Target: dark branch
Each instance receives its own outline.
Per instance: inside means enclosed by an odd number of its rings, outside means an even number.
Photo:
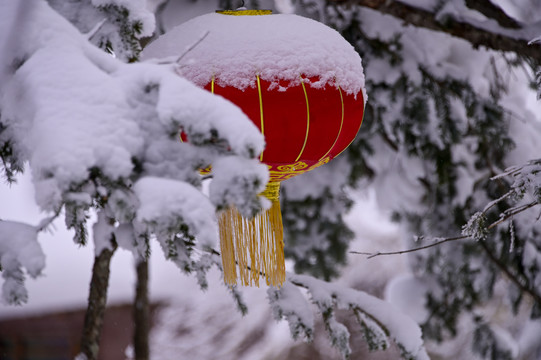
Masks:
[[[117,247],[116,242],[112,244],[112,249],[105,248],[95,259],[93,268],[88,301],[88,305],[85,316],[81,346],[81,352],[85,355],[88,360],[98,360],[100,338],[107,301],[107,292],[109,283],[110,269],[110,265],[111,259]]]
[[[149,278],[149,273],[148,260],[140,259],[136,265],[136,272],[137,276],[135,298],[133,309],[133,317],[135,327],[133,337],[133,341],[136,360],[149,360],[149,343],[150,321],[150,315],[149,292],[148,286]]]
[[[541,304],[541,295],[536,292],[534,288],[530,287],[525,284],[516,276],[509,270],[507,266],[500,261],[492,252],[485,241],[480,241],[479,243],[481,247],[484,251],[487,256],[510,280],[524,292],[528,294],[539,304]]]
[[[481,13],[490,19],[497,21],[500,26],[513,29],[518,29],[522,26],[514,19],[510,17],[498,6],[494,4],[489,0],[466,0],[465,3],[468,8],[475,10]]]
[[[534,61],[537,65],[541,65],[541,46],[537,44],[528,45],[528,39],[521,38],[522,33],[521,30],[515,30],[505,29],[505,33],[495,33],[481,27],[475,26],[469,23],[459,21],[449,16],[439,20],[436,14],[430,11],[422,9],[398,1],[378,0],[328,0],[329,3],[342,4],[354,4],[369,8],[388,15],[401,19],[406,23],[415,26],[446,33],[455,37],[461,38],[469,42],[475,48],[482,46],[497,51],[512,52],[524,58],[528,58]],[[498,19],[502,16],[497,15]]]

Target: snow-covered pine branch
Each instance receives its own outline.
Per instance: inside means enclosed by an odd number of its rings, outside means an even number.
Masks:
[[[327,3],[332,4],[350,3],[396,17],[413,26],[441,32],[466,40],[475,48],[482,46],[493,50],[517,53],[521,57],[530,59],[537,64],[541,64],[541,55],[538,44],[531,46],[530,41],[535,34],[539,33],[539,23],[529,24],[521,23],[505,14],[500,7],[489,1],[447,1],[443,2],[437,1],[428,1],[418,2],[411,0],[388,1],[384,0],[357,0],[353,1],[341,0],[327,0]],[[487,17],[485,21],[479,21],[478,11]]]
[[[505,196],[514,181],[508,177],[489,180],[510,166],[539,156],[539,110],[526,86],[534,80],[533,58],[539,59],[539,49],[526,44],[540,34],[529,32],[539,25],[539,8],[534,1],[415,1],[334,1],[304,0],[295,3],[296,9],[336,28],[353,44],[362,57],[366,75],[369,98],[362,128],[356,140],[348,150],[349,176],[358,184],[359,176],[369,180],[365,185],[376,193],[378,206],[392,215],[394,220],[401,223],[402,244],[396,247],[424,248],[408,257],[408,267],[417,280],[427,285],[429,291],[420,297],[419,305],[431,315],[421,320],[424,340],[437,357],[449,359],[506,357],[506,353],[497,349],[512,343],[528,359],[539,359],[539,342],[525,339],[531,328],[538,326],[541,302],[532,302],[531,291],[538,292],[540,267],[539,213],[533,202],[525,197],[517,203],[511,196]],[[494,226],[484,241],[471,241],[462,236],[442,239],[436,236],[458,234],[468,218],[491,203],[484,226]],[[309,231],[319,234],[319,213],[312,222],[303,214],[312,208],[299,204],[299,209],[290,217]],[[511,30],[502,25],[504,16],[517,20],[522,28]],[[504,329],[505,338],[496,335],[502,331],[484,332],[478,324],[489,323],[492,329]],[[472,342],[471,334],[477,330],[484,335]],[[333,175],[320,185],[334,184],[337,179]],[[326,196],[321,192],[312,201],[327,201]],[[504,12],[488,13],[500,4]],[[464,325],[461,321],[468,319],[483,319]],[[433,246],[438,240],[457,239]],[[498,305],[498,316],[491,312]],[[534,332],[537,341],[540,332]]]
[[[29,275],[34,278],[38,277],[41,273],[45,266],[45,257],[42,249],[37,240],[38,230],[36,227],[26,224],[18,222],[0,220],[0,269],[4,282],[2,288],[2,298],[5,303],[20,305],[28,300],[28,294],[24,284],[25,278],[25,272]]]
[[[329,283],[309,276],[288,274],[286,283],[280,288],[269,288],[268,297],[277,319],[285,318],[289,323],[292,335],[295,339],[301,335],[308,341],[312,340],[314,329],[314,321],[309,302],[313,303],[322,317],[332,345],[338,349],[344,359],[349,358],[351,351],[349,344],[349,330],[337,320],[334,314],[336,310],[346,310],[354,316],[362,330],[363,336],[371,351],[388,349],[390,341],[394,341],[400,350],[403,359],[412,360],[416,359],[421,360],[429,359],[423,344],[421,329],[414,321],[387,303],[364,292],[345,287],[339,284]],[[307,290],[309,301],[301,291],[301,288]]]
[[[141,51],[141,39],[152,35],[155,28],[155,20],[153,15],[146,7],[145,0],[86,0],[74,2],[68,2],[61,0],[48,0],[49,5],[70,22],[92,43],[101,49],[112,54],[117,58],[125,62],[133,62],[137,60]]]
[[[513,181],[508,192],[487,204],[484,209],[473,214],[462,228],[462,236],[431,238],[432,243],[411,249],[388,252],[377,252],[373,253],[354,251],[349,252],[355,254],[365,255],[369,258],[385,255],[397,255],[420,251],[449,242],[463,240],[471,239],[479,241],[485,240],[489,235],[489,231],[495,228],[503,222],[509,221],[511,229],[514,229],[513,218],[527,210],[541,204],[541,159],[533,159],[522,165],[512,166],[499,175],[492,177],[493,181],[507,177],[513,177]],[[496,220],[491,223],[487,223],[487,215],[489,211],[502,202],[510,198],[514,199],[516,204],[499,213]],[[425,236],[419,236],[418,239],[425,239]],[[541,218],[541,211],[537,217],[537,219]]]
[[[239,109],[227,101],[194,86],[176,74],[175,65],[160,65],[148,63],[125,64],[87,42],[87,38],[43,1],[22,1],[31,10],[26,22],[17,25],[17,46],[2,55],[2,68],[7,70],[0,92],[1,128],[0,148],[9,147],[9,156],[2,156],[4,173],[9,177],[11,170],[27,161],[32,173],[37,203],[43,211],[56,213],[63,207],[67,227],[75,230],[75,242],[82,244],[86,243],[88,214],[91,209],[103,209],[103,217],[94,233],[96,252],[107,247],[107,241],[115,241],[143,256],[148,253],[148,239],[156,236],[165,247],[166,255],[184,268],[186,262],[178,260],[192,254],[186,240],[211,248],[216,240],[214,209],[233,203],[250,213],[261,204],[257,195],[263,188],[268,178],[266,167],[253,158],[262,151],[265,142],[259,131]],[[217,164],[211,189],[212,199],[202,195],[199,168]],[[1,4],[0,12],[3,19],[16,12],[18,3]],[[191,143],[180,143],[179,136],[181,129],[189,135]],[[225,155],[229,166],[219,166]]]

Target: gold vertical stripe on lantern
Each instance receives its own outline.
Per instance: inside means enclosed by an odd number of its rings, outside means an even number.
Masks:
[[[319,161],[323,160],[331,151],[334,147],[338,141],[342,132],[344,121],[344,99],[342,93],[342,91],[339,85],[337,85],[337,88],[339,92],[341,104],[341,117],[340,126],[337,134],[333,143],[325,154],[321,157]]]
[[[270,208],[262,212],[251,219],[246,219],[233,207],[221,212],[219,217],[220,241],[225,282],[229,285],[237,285],[237,278],[240,278],[240,283],[245,286],[253,285],[258,286],[260,276],[265,277],[266,285],[279,286],[285,281],[285,268],[282,220],[279,199],[280,182],[270,182],[262,195],[268,198],[272,204]]]
[[[263,105],[263,101],[262,96],[260,79],[259,75],[256,75],[259,101],[260,113],[260,130],[262,135],[265,135],[264,126],[264,120]],[[260,155],[260,161],[263,161],[263,157],[264,151],[262,151]]]
[[[309,102],[306,88],[304,83],[304,79],[300,75],[300,81],[303,91],[306,103],[306,130],[304,142],[300,151],[298,155],[295,160],[295,162],[299,160],[301,157],[305,149],[306,145],[308,141],[310,126],[310,113]]]

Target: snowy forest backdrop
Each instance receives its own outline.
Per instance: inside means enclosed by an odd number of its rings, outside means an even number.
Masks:
[[[541,164],[539,157],[541,126],[535,92],[541,52],[536,39],[541,35],[539,2],[534,0],[508,1],[429,0],[379,1],[274,0],[245,2],[247,6],[309,16],[338,30],[360,53],[365,71],[368,102],[361,133],[347,152],[325,167],[286,182],[282,194],[286,250],[293,273],[282,290],[270,289],[267,294],[275,315],[287,317],[293,334],[310,339],[327,333],[336,350],[318,349],[322,359],[349,355],[361,335],[374,351],[398,343],[393,356],[426,359],[419,328],[429,356],[434,359],[538,359],[541,355],[541,240],[540,236]],[[30,172],[42,221],[9,218],[13,203],[1,200],[0,245],[4,301],[15,303],[26,301],[25,277],[48,273],[42,249],[43,231],[62,226],[62,217],[76,243],[95,247],[95,255],[109,252],[114,259],[116,246],[130,250],[139,264],[151,249],[159,254],[154,238],[181,269],[196,274],[198,282],[205,286],[205,273],[220,263],[210,250],[215,244],[214,207],[232,202],[248,213],[259,205],[257,194],[266,179],[265,169],[252,159],[264,142],[240,111],[175,76],[171,64],[136,63],[142,44],[187,18],[219,8],[236,8],[237,1],[141,1],[99,0],[50,2],[4,2],[0,8],[0,85],[0,154],[4,179],[15,181],[23,170]],[[176,323],[189,320],[187,311],[177,312],[173,304],[151,338],[152,358],[171,358],[171,354],[196,352],[171,335]],[[380,238],[397,233],[400,241],[354,238],[371,234],[355,227],[364,221],[354,216],[378,220]],[[197,168],[211,162],[216,172],[207,197],[202,193]],[[269,308],[260,306],[261,295],[248,295],[244,302],[235,290],[231,301],[263,315]],[[199,141],[189,145],[175,141],[179,125],[189,129]],[[256,325],[241,320],[233,323],[241,339]],[[381,296],[388,280],[387,298],[407,315],[365,293]],[[406,255],[387,255],[383,252],[435,245]],[[270,359],[285,355],[274,347],[260,347]],[[356,212],[355,203],[370,200],[378,206]],[[395,221],[395,228],[369,212],[381,211]],[[223,349],[223,358],[243,358],[232,347]],[[56,248],[77,247],[64,239],[54,238]],[[239,197],[225,199],[223,188],[236,189]],[[206,299],[186,285],[187,298]]]

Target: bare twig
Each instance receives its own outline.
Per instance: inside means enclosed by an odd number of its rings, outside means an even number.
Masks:
[[[191,51],[198,45],[209,35],[210,31],[207,30],[206,32],[202,34],[200,38],[198,39],[192,44],[186,48],[184,52],[173,60],[172,60],[170,56],[162,60],[153,61],[153,63],[161,65],[175,63],[180,64],[181,60]]]
[[[87,33],[86,32],[85,36],[89,42],[102,27],[105,23],[107,19],[104,18],[99,22]]]
[[[433,243],[420,247],[396,251],[386,252],[376,252],[374,253],[368,252],[350,251],[351,254],[366,255],[368,260],[369,259],[379,256],[390,255],[397,255],[415,252],[423,250],[440,245],[447,242],[451,242],[460,240],[471,239],[471,235],[462,235],[454,237],[441,238]],[[490,230],[521,212],[540,204],[536,201],[514,208],[499,219],[489,225],[486,229]],[[485,215],[488,210],[498,202],[506,198],[507,193],[496,201],[489,204],[481,214]]]
[[[489,230],[502,223],[511,218],[515,215],[519,213],[535,206],[540,204],[536,201],[521,206],[516,208],[510,209],[513,211],[505,212],[505,216],[502,217],[498,220],[493,223],[489,226],[486,228]]]
[[[397,255],[414,252],[426,249],[443,244],[443,243],[461,240],[468,239],[470,236],[463,235],[461,236],[441,239],[431,244],[415,248],[397,251],[387,252],[381,252],[371,253],[367,252],[349,251],[353,254],[366,255],[368,260],[377,256],[390,255]]]
[[[191,45],[177,58],[176,63],[180,63],[181,60],[191,51],[197,46],[209,35],[210,31],[207,30],[202,36]]]
[[[61,207],[59,207],[52,216],[47,217],[40,221],[40,223],[36,226],[36,230],[37,232],[41,232],[47,230],[49,227],[60,214],[61,210]]]

